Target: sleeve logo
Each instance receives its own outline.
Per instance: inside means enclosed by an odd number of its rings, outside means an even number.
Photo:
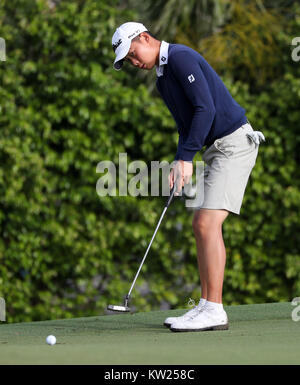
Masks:
[[[194,74],[192,74],[188,76],[188,79],[190,83],[191,83],[195,81],[195,79],[193,75]]]

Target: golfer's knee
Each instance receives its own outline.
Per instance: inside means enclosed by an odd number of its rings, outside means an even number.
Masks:
[[[222,221],[219,221],[214,218],[214,219],[211,218],[205,215],[195,215],[193,219],[193,221],[192,225],[194,233],[197,238],[204,239],[211,233],[221,229],[222,227]]]
[[[196,236],[199,238],[201,238],[205,236],[208,230],[208,224],[206,220],[201,216],[197,215],[199,216],[194,216],[192,225],[195,236]]]

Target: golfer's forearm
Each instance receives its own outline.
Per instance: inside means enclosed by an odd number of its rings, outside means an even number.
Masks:
[[[180,159],[186,161],[192,161],[196,153],[201,150],[204,144],[215,116],[215,111],[214,107],[207,108],[197,107],[194,114],[189,132],[185,140],[183,139],[183,135],[180,135],[175,160]]]

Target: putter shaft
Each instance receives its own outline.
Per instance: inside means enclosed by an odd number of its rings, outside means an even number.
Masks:
[[[137,278],[143,265],[151,246],[159,227],[167,209],[169,206],[173,198],[175,190],[175,183],[171,191],[171,192],[160,218],[153,235],[151,240],[146,251],[138,270],[136,274],[132,284],[128,293],[125,299],[125,306],[128,306],[129,297],[130,297],[132,290],[135,284]]]

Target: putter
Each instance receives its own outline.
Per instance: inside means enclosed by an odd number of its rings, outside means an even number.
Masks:
[[[128,293],[125,297],[124,305],[123,306],[119,305],[108,305],[107,308],[108,310],[118,312],[130,312],[129,301],[131,293],[141,269],[144,262],[147,256],[149,250],[157,232],[161,222],[165,214],[165,213],[173,198],[175,190],[175,182],[167,201],[162,214],[160,218],[151,240],[149,245],[143,258],[135,277]]]

